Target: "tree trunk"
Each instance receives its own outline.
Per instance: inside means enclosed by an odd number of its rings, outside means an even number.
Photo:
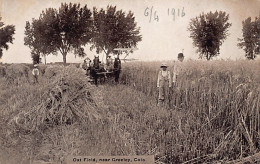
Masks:
[[[206,58],[208,62],[210,60],[210,56],[208,51],[206,54]]]
[[[46,55],[44,55],[44,62],[46,66]]]
[[[64,53],[62,54],[63,56],[63,62],[65,66],[66,63],[66,55],[68,54]]]

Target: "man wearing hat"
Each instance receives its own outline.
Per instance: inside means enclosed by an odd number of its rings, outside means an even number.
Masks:
[[[90,64],[91,60],[87,57],[88,58],[84,59],[83,63],[80,64],[80,67],[86,75],[89,75],[90,71]]]
[[[157,87],[158,89],[159,87],[159,93],[158,104],[160,104],[164,103],[165,97],[168,96],[169,90],[170,87],[171,89],[172,83],[170,71],[167,70],[167,66],[168,67],[165,63],[162,63],[160,67],[161,69],[158,74]]]
[[[84,70],[88,69],[87,68],[87,59],[84,59],[83,63],[80,64],[80,68],[82,68]]]
[[[112,60],[111,55],[108,55],[107,62],[107,69],[110,73],[113,69],[113,58]]]
[[[121,70],[121,61],[119,57],[120,56],[117,56],[114,61],[114,68],[115,82],[118,83],[119,81],[119,77]]]
[[[38,83],[38,79],[39,73],[38,65],[36,63],[34,66],[34,70],[33,68],[32,72],[34,79],[34,83]]]
[[[184,57],[183,53],[179,53],[178,56],[178,61],[174,63],[173,78],[173,85],[176,86],[177,82],[178,76],[182,69],[182,63],[181,65],[182,61],[183,63]]]

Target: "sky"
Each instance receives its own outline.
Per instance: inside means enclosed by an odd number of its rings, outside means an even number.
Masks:
[[[88,8],[92,10],[94,6],[99,9],[108,7],[106,5],[116,5],[118,10],[121,9],[126,12],[132,11],[134,15],[142,36],[142,41],[138,43],[137,48],[129,57],[138,59],[142,61],[171,60],[175,60],[178,53],[183,51],[186,59],[198,59],[199,56],[196,52],[196,47],[193,47],[192,40],[189,36],[191,34],[187,29],[191,18],[198,16],[203,12],[226,11],[229,15],[229,22],[233,24],[229,29],[229,35],[220,48],[220,54],[218,58],[225,59],[244,59],[244,50],[237,48],[238,38],[242,38],[242,21],[249,17],[254,18],[260,14],[260,0],[0,0],[0,13],[3,22],[7,25],[14,24],[16,29],[13,44],[9,44],[9,49],[3,52],[3,56],[1,60],[4,63],[32,63],[29,47],[24,45],[24,33],[26,20],[32,22],[32,18],[38,18],[41,12],[47,8],[59,8],[61,4],[65,2],[80,3],[82,6],[87,4]],[[56,56],[52,55],[47,56],[47,62],[62,62],[62,54]],[[67,55],[67,62],[80,62],[84,59],[76,57],[73,53]],[[91,58],[96,54],[95,50],[91,51],[89,49],[90,45],[86,45],[85,50],[86,54]],[[101,59],[104,53],[100,54]]]

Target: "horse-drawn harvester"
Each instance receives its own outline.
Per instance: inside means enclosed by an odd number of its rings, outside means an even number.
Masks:
[[[121,70],[121,60],[125,61],[130,60],[134,60],[132,59],[126,59],[126,58],[130,52],[134,50],[135,49],[129,48],[117,48],[113,50],[117,52],[117,54],[114,60],[113,60],[109,54],[106,58],[106,62],[105,64],[100,61],[98,56],[95,56],[92,63],[90,59],[86,69],[87,73],[88,76],[89,74],[91,81],[93,81],[96,85],[98,84],[98,80],[100,81],[104,81],[109,78],[113,78],[114,77],[116,83],[118,83],[119,77]],[[126,56],[122,59],[119,58],[120,54],[122,54],[124,51],[126,54]]]

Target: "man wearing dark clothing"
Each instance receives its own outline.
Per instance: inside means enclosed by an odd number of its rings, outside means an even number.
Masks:
[[[100,64],[99,57],[97,56],[95,56],[93,62],[93,74],[95,85],[97,86],[98,77],[97,72],[98,74]]]
[[[114,67],[115,81],[117,84],[119,81],[119,77],[121,70],[121,61],[118,56],[116,59],[115,57]]]

